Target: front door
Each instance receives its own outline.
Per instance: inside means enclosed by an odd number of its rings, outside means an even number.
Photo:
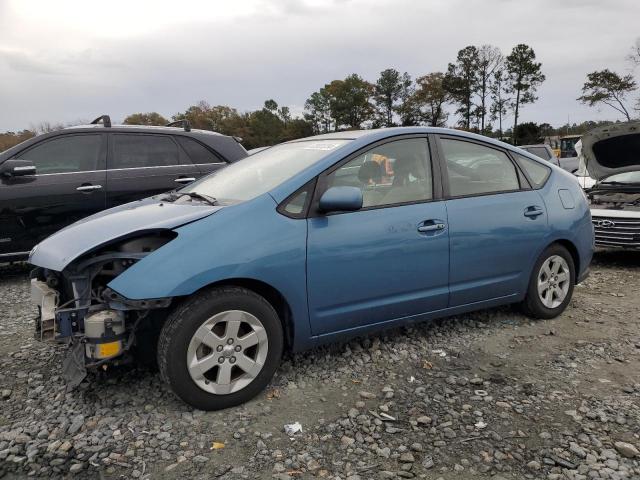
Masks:
[[[17,154],[14,158],[32,161],[36,167],[36,176],[4,177],[0,179],[0,255],[28,253],[33,246],[56,231],[70,224],[105,208],[106,178],[104,167],[106,152],[105,134],[66,134],[44,140]]]
[[[311,216],[308,220],[307,273],[309,311],[313,335],[319,335],[352,329],[417,315],[447,307],[449,255],[447,216],[444,202],[434,198],[433,178],[427,138],[408,138],[379,145],[345,163],[319,179],[318,188],[324,191],[331,186],[342,185],[359,186],[363,192],[363,207],[360,211]]]
[[[110,140],[110,154],[108,160],[107,183],[108,187],[107,202],[109,207],[115,206],[178,188],[192,182],[201,175],[200,170],[190,162],[173,138],[167,135],[112,133]]]
[[[450,306],[454,307],[499,298],[506,298],[521,293],[528,283],[529,268],[548,234],[547,216],[545,205],[538,191],[531,189],[509,156],[501,149],[481,143],[441,137],[440,142],[446,167],[445,178],[448,184],[447,208],[449,223],[450,251]]]

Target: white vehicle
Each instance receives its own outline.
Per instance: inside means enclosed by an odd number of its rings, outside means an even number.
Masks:
[[[596,246],[632,249],[640,249],[640,122],[636,121],[611,125],[595,129],[583,136],[581,146],[585,169],[594,180],[594,185],[585,189],[591,205],[592,220],[594,225]],[[587,179],[578,178],[587,184]]]

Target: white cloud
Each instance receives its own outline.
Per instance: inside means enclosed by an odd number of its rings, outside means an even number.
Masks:
[[[610,2],[577,0],[524,2],[496,0],[306,0],[252,0],[231,2],[135,0],[113,0],[107,4],[83,1],[7,0],[0,2],[0,130],[19,129],[40,121],[71,121],[107,113],[119,119],[132,112],[156,110],[168,116],[203,98],[212,104],[226,104],[243,110],[259,107],[267,97],[285,105],[302,105],[309,94],[329,81],[355,72],[372,81],[383,68],[393,67],[416,76],[445,68],[459,49],[469,44],[494,44],[507,53],[516,43],[526,43],[533,47],[548,79],[539,90],[540,101],[523,109],[522,121],[546,121],[553,124],[596,118],[616,118],[612,112],[585,108],[576,101],[587,72],[606,67],[624,72],[625,57],[636,36],[640,5],[636,0]]]

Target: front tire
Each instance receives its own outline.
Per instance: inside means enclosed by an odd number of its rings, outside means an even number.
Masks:
[[[575,267],[572,257],[566,248],[559,244],[551,244],[539,257],[533,269],[528,287],[527,293],[522,305],[525,314],[533,318],[548,319],[555,318],[565,310],[571,299],[575,283]]]
[[[161,375],[178,397],[195,408],[208,411],[228,408],[248,401],[264,389],[271,379],[279,365],[283,349],[283,331],[281,322],[272,306],[262,297],[247,289],[236,287],[219,287],[198,293],[184,303],[170,315],[161,332],[158,344],[158,364]]]

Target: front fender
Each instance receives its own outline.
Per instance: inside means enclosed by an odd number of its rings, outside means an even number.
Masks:
[[[127,298],[133,300],[187,296],[211,284],[234,278],[243,278],[261,281],[273,287],[283,295],[291,308],[295,324],[296,335],[309,336],[305,266],[307,225],[305,219],[291,219],[276,212],[276,203],[267,193],[248,202],[223,208],[215,214],[176,229],[177,238],[135,264],[109,283],[108,287]]]

